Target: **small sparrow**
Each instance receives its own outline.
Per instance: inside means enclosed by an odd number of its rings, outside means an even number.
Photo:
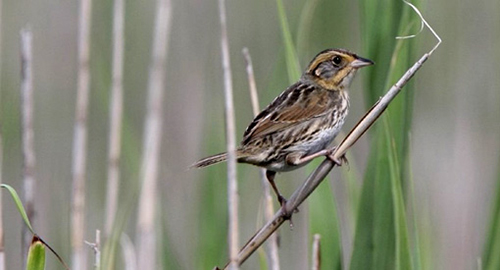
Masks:
[[[252,164],[266,169],[266,176],[277,196],[279,202],[283,208],[286,201],[279,191],[274,181],[275,173],[293,170],[302,167],[315,158],[321,156],[331,157],[332,152],[326,148],[334,139],[340,130],[348,113],[349,103],[348,89],[356,72],[359,68],[375,64],[370,60],[360,57],[353,53],[343,49],[328,49],[319,53],[309,64],[299,81],[289,87],[261,112],[255,118],[246,129],[241,143],[236,152],[237,162]],[[190,167],[204,167],[225,161],[228,153],[222,153],[201,159]],[[336,164],[341,165],[341,160],[333,160]]]

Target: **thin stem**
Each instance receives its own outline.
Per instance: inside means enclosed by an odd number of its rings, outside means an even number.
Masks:
[[[260,111],[259,104],[258,93],[255,80],[253,68],[252,61],[248,48],[244,47],[246,48],[243,48],[242,52],[245,58],[247,64],[246,68],[249,85],[249,89],[251,98],[252,109],[254,116],[258,115]]]
[[[320,270],[321,260],[321,254],[320,243],[321,237],[319,234],[315,234],[313,239],[312,254],[312,270]]]
[[[243,53],[247,63],[246,69],[249,83],[249,89],[251,98],[252,108],[254,116],[257,116],[260,111],[259,107],[258,94],[255,81],[252,62],[250,54],[247,48],[243,48]],[[260,173],[264,199],[264,209],[265,221],[267,222],[271,220],[274,212],[273,201],[270,190],[268,182],[266,176],[265,169],[260,169],[259,171]],[[272,234],[268,242],[268,250],[267,252],[269,269],[274,270],[279,270],[280,266],[278,250],[278,239],[277,234]]]
[[[85,190],[87,147],[87,123],[89,96],[90,74],[89,75],[90,41],[91,11],[91,0],[81,0],[80,5],[78,43],[78,66],[79,64],[78,77],[76,111],[74,130],[73,151],[73,162],[72,166],[73,182],[72,198],[71,219],[72,223],[71,228],[72,263],[72,269],[77,270],[82,270],[87,269],[86,251],[83,246],[84,242],[85,222]]]
[[[233,99],[232,80],[230,65],[229,47],[228,42],[226,17],[225,4],[225,0],[219,0],[219,12],[221,28],[221,47],[222,65],[224,76],[225,115],[226,123],[227,152],[228,158],[227,157],[228,197],[229,227],[228,229],[229,253],[230,260],[229,269],[234,270],[239,269],[239,262],[237,259],[239,243],[238,205],[238,191],[236,173],[236,146],[235,123]]]
[[[441,43],[442,41],[441,39],[430,25],[426,21],[421,13],[418,8],[409,2],[405,0],[403,0],[403,2],[410,6],[417,14],[420,18],[423,26],[424,24],[431,32],[438,41],[436,44],[428,53],[430,55],[436,50]],[[414,35],[409,38],[416,36],[417,35]],[[420,30],[419,33],[421,32]]]
[[[153,44],[149,74],[148,91],[148,99],[147,112],[143,145],[143,156],[140,175],[142,183],[142,187],[139,201],[137,231],[137,238],[138,265],[143,269],[157,269],[156,260],[156,253],[155,212],[156,212],[158,167],[160,156],[163,115],[162,108],[163,97],[165,86],[165,70],[168,47],[168,39],[170,31],[171,21],[171,4],[170,0],[158,0],[154,34],[153,39]]]
[[[5,270],[5,258],[4,243],[3,236],[4,238],[3,227],[3,217],[2,208],[3,210],[2,201],[2,192],[0,192],[0,270]],[[3,182],[2,178],[3,172],[3,141],[1,123],[0,125],[0,184],[4,183]]]
[[[121,234],[120,241],[120,246],[121,244],[123,262],[124,266],[124,270],[136,270],[137,268],[137,260],[134,246],[132,242],[129,237],[125,234]]]
[[[3,238],[4,236],[3,229],[2,200],[1,191],[0,194],[0,270],[4,270],[5,268],[5,260],[4,243]],[[2,172],[3,158],[3,147],[2,126],[0,121],[0,184],[2,184],[3,183],[2,178],[3,170]],[[0,26],[1,26],[2,18],[1,13],[2,15],[2,0],[0,0]],[[0,63],[2,63],[1,58],[1,35],[2,37],[1,27],[0,28]],[[0,98],[1,96],[1,90],[0,92]],[[1,103],[1,98],[0,100],[0,105]],[[0,69],[0,73],[1,75],[1,71]]]
[[[96,230],[95,242],[93,243],[85,241],[85,245],[86,244],[93,250],[94,254],[94,269],[99,270],[97,269],[100,269],[101,262],[100,264],[101,258],[101,249],[100,251],[101,245],[100,234],[100,230]]]
[[[96,238],[95,242],[96,246],[95,253],[95,269],[100,269],[101,261],[101,250],[100,252],[101,245],[101,241],[100,230],[96,230]]]
[[[21,127],[22,133],[23,163],[23,176],[24,202],[27,215],[32,224],[35,224],[34,192],[36,183],[35,176],[35,165],[36,161],[34,149],[33,111],[33,73],[32,65],[33,61],[32,54],[32,35],[31,31],[27,29],[23,29],[20,33],[21,39],[21,107],[22,123]],[[23,227],[22,253],[24,259],[27,255],[32,238],[31,232],[25,227]]]
[[[113,23],[113,51],[112,82],[111,93],[110,116],[109,153],[108,151],[108,179],[106,201],[105,230],[105,237],[109,238],[117,210],[118,190],[120,175],[119,165],[120,161],[121,143],[122,116],[123,108],[123,66],[124,44],[124,0],[114,0]]]

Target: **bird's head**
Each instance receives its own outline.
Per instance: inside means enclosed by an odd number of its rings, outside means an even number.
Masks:
[[[353,53],[343,49],[328,49],[321,52],[317,55],[314,58],[310,63],[303,76],[307,77],[320,85],[320,86],[330,90],[344,90],[349,86],[358,68],[375,64],[371,60],[360,57]]]

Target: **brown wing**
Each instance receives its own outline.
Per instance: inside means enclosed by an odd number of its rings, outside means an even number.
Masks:
[[[281,94],[265,109],[254,119],[245,132],[242,144],[246,144],[257,138],[279,131],[282,132],[288,129],[303,123],[314,118],[323,116],[332,112],[337,107],[333,105],[339,97],[338,91],[329,91],[310,84],[306,84],[299,82],[291,86]]]

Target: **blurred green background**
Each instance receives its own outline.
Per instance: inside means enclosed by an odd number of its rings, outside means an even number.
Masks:
[[[325,269],[368,269],[362,263],[381,269],[404,268],[405,263],[415,269],[477,269],[478,264],[488,268],[488,246],[495,246],[492,220],[500,171],[500,45],[500,1],[423,1],[419,6],[426,19],[442,37],[443,43],[413,79],[409,89],[367,135],[350,150],[350,166],[337,169],[294,217],[293,231],[284,225],[279,231],[281,269],[309,269],[312,235],[319,229],[322,235]],[[227,259],[227,218],[225,164],[201,170],[187,170],[190,164],[202,157],[224,151],[223,85],[220,55],[220,32],[217,1],[172,0],[173,13],[166,79],[158,209],[159,252],[163,269],[210,269],[216,265],[223,266]],[[28,25],[33,34],[35,112],[34,116],[37,192],[35,229],[70,263],[69,218],[71,187],[71,156],[76,92],[78,1],[3,1],[1,21],[0,119],[4,149],[3,180],[21,192],[20,96],[19,30]],[[414,40],[401,41],[395,66],[390,66],[396,44],[395,36],[418,31],[418,18],[400,1],[369,1],[283,0],[285,9],[301,69],[321,50],[334,47],[346,48],[375,61],[377,65],[360,71],[351,88],[351,111],[343,130],[347,132],[373,103],[414,60],[433,46],[434,38],[426,30]],[[262,108],[290,84],[276,1],[227,1],[227,13],[238,139],[252,118],[242,47],[248,47],[252,56]],[[132,207],[131,215],[126,216],[125,231],[133,240],[135,235],[136,204],[134,195],[137,191],[145,111],[148,71],[156,1],[126,1],[124,92],[125,100],[121,171],[120,209]],[[106,180],[111,60],[112,1],[94,1],[92,14],[91,85],[87,179],[87,239],[92,240],[96,229],[103,229]],[[262,193],[258,170],[250,165],[238,165],[242,245],[262,224]],[[20,228],[21,220],[10,198],[3,196],[3,203],[7,269],[21,269]],[[289,196],[314,166],[315,162],[306,168],[278,175],[276,180],[285,195]],[[265,269],[263,252],[256,252],[241,269]],[[50,255],[47,264],[47,269],[62,269]],[[403,228],[403,236],[384,237],[395,233],[394,224]],[[387,198],[403,199],[403,210],[392,212],[398,201]],[[389,224],[387,231],[379,231],[385,221]],[[378,252],[385,238],[389,243]]]

